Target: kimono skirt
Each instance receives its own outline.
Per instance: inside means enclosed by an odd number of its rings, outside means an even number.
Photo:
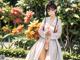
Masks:
[[[57,40],[55,39],[51,40],[50,39],[49,45],[49,49],[46,56],[45,60],[63,60],[61,50],[61,48]],[[27,55],[26,60],[40,60],[38,59],[42,49],[44,47],[45,39],[41,37],[39,39],[33,46]]]

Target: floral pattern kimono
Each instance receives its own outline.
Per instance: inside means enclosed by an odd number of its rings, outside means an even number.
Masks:
[[[63,60],[63,58],[60,45],[59,44],[58,39],[60,38],[62,31],[61,20],[58,19],[58,21],[57,21],[57,17],[54,17],[56,18],[52,21],[51,22],[50,17],[45,17],[47,18],[43,20],[41,25],[38,31],[40,35],[40,36],[39,40],[35,43],[27,55],[26,59],[24,60],[39,60],[39,56],[43,47],[44,47],[45,41],[46,36],[45,38],[45,32],[47,31],[47,27],[48,25],[51,33],[49,45],[49,50],[48,48],[47,54],[45,60]],[[56,33],[52,32],[54,31],[55,24],[57,27],[58,31]],[[58,23],[56,25],[56,22]],[[44,31],[43,29],[44,26]],[[45,21],[46,19],[46,23]],[[44,22],[45,22],[45,23],[44,24]]]

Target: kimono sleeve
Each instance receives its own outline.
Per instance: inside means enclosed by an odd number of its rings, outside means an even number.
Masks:
[[[56,33],[52,32],[51,33],[51,39],[59,39],[62,33],[62,27],[61,20],[58,20],[57,26],[58,30]]]
[[[41,37],[45,38],[45,31],[43,30],[44,24],[45,19],[44,18],[38,31],[38,32]]]

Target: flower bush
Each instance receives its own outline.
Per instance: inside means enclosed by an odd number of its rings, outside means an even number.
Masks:
[[[24,28],[28,28],[23,25],[25,25],[29,24],[30,21],[34,13],[35,12],[30,11],[30,10],[25,13],[23,12],[22,8],[18,7],[14,7],[7,5],[1,8],[0,9],[0,22],[1,26],[0,24],[1,29],[0,27],[0,32],[3,31],[5,36],[5,34],[12,34],[13,35],[21,33],[24,29]]]
[[[1,44],[3,40],[8,41],[10,42],[15,40],[15,38],[19,38],[17,39],[18,41],[20,37],[24,36],[26,41],[28,40],[26,39],[27,37],[26,38],[24,33],[26,29],[27,31],[27,27],[31,20],[33,20],[32,17],[33,19],[34,12],[30,10],[28,11],[25,12],[27,13],[23,12],[23,9],[19,7],[14,7],[7,5],[1,8],[0,9],[0,34],[1,38],[0,36],[1,42]],[[28,46],[26,46],[23,48],[27,49]],[[2,47],[3,49],[3,44],[1,45]],[[5,48],[6,48],[5,44],[4,47]],[[23,40],[22,38],[21,40]],[[16,40],[16,42],[17,42],[17,41]],[[14,44],[15,44],[15,43],[14,42]],[[23,45],[24,47],[24,44]],[[31,45],[30,46],[31,48]],[[10,47],[11,49],[11,46]],[[16,47],[17,47],[17,46],[16,45]]]

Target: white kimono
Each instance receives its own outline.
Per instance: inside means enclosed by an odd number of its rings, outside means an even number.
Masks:
[[[57,18],[55,17],[56,18],[52,21],[51,22],[50,17],[47,17],[46,19],[46,23],[44,24],[45,19],[43,20],[41,25],[38,31],[40,35],[40,36],[39,40],[35,43],[27,55],[26,59],[24,60],[39,60],[39,56],[43,47],[44,47],[45,40],[46,36],[45,38],[45,33],[47,30],[46,26],[47,27],[48,25],[51,33],[49,45],[49,49],[46,56],[45,60],[63,60],[63,58],[60,45],[59,44],[58,39],[60,38],[62,31],[61,20],[58,19],[57,26],[58,30],[55,34],[53,31],[54,31],[54,27],[56,24]],[[45,25],[44,29],[43,31],[43,27]]]

